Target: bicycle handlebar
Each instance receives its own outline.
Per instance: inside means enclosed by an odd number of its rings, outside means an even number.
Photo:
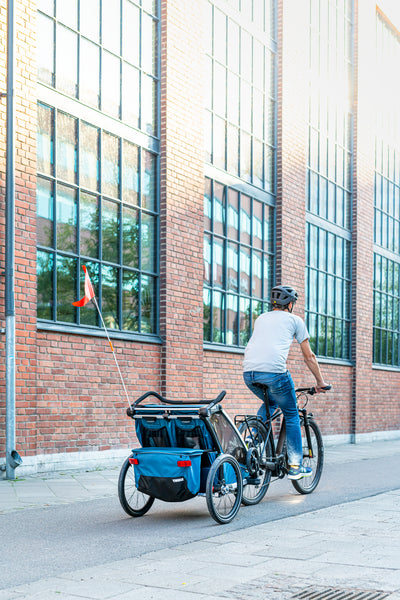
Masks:
[[[310,387],[306,387],[304,388],[298,388],[294,391],[297,393],[305,392],[306,393],[310,395],[313,395],[317,393],[316,388],[314,387],[308,388]],[[333,387],[330,385],[328,385],[321,388],[322,390],[327,391],[331,389]]]

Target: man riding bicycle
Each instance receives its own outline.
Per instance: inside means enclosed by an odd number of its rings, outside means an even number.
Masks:
[[[327,386],[323,379],[318,362],[315,355],[310,348],[308,332],[304,321],[298,316],[291,313],[298,298],[297,292],[289,286],[280,285],[273,288],[271,294],[272,311],[261,314],[255,321],[254,329],[245,351],[243,366],[243,375],[246,386],[259,398],[264,401],[262,389],[256,385],[261,384],[267,386],[271,416],[277,407],[281,409],[286,421],[286,434],[289,469],[288,478],[294,480],[312,475],[312,469],[302,465],[303,454],[300,423],[294,384],[286,365],[287,357],[294,337],[300,345],[305,363],[316,379],[316,392],[324,392],[323,388]]]

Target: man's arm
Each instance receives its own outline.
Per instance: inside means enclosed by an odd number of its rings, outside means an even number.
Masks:
[[[312,351],[309,343],[309,339],[305,339],[300,345],[304,360],[307,366],[316,379],[316,391],[318,392],[325,391],[321,388],[328,386],[325,382],[321,373],[319,365],[317,359],[315,355]]]

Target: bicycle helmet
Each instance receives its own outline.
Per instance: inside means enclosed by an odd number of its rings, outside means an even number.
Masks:
[[[279,285],[272,288],[271,295],[271,303],[273,307],[286,307],[290,302],[294,303],[298,300],[298,295],[296,291],[292,287],[288,286]]]

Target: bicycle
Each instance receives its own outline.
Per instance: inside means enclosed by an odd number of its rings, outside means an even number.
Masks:
[[[263,392],[267,417],[265,422],[260,416],[237,415],[234,420],[239,431],[245,440],[248,451],[246,459],[246,464],[251,476],[243,489],[242,503],[246,505],[257,504],[266,495],[272,476],[282,480],[287,474],[289,469],[287,457],[286,442],[286,426],[285,419],[280,408],[276,409],[272,416],[269,413],[268,387],[262,384],[256,384]],[[297,388],[295,392],[299,403],[301,398],[305,399],[303,405],[298,407],[302,432],[303,452],[303,465],[312,468],[312,476],[291,481],[296,491],[302,494],[312,493],[318,485],[322,474],[324,458],[324,450],[321,432],[312,414],[305,410],[310,397],[316,393],[316,388]],[[274,435],[274,424],[280,416],[282,420],[276,442]],[[322,389],[326,390],[332,389],[330,385]]]

